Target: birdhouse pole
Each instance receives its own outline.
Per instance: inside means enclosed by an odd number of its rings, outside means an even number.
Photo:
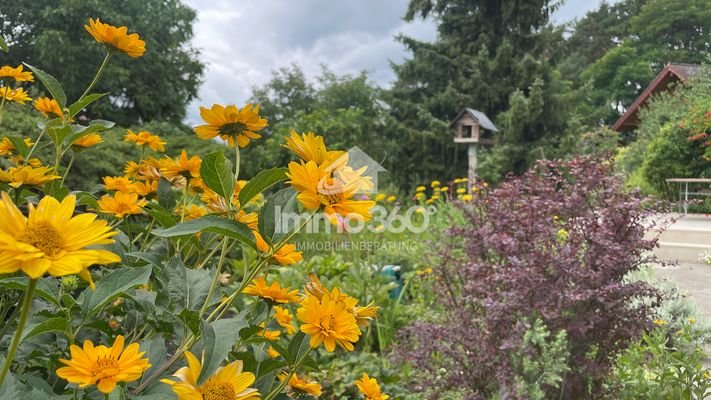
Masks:
[[[472,185],[476,182],[477,177],[476,170],[477,166],[477,162],[478,144],[476,143],[470,143],[468,147],[468,180],[467,187],[468,193],[471,192]]]

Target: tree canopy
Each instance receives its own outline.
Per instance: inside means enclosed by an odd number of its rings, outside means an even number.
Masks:
[[[34,0],[29,2],[2,2],[0,9],[0,35],[6,39],[11,48],[10,54],[0,53],[0,64],[18,64],[22,62],[40,66],[59,80],[66,89],[70,98],[78,98],[100,64],[104,51],[84,29],[87,19],[100,17],[102,21],[117,26],[128,26],[131,31],[139,33],[147,44],[147,51],[142,58],[114,57],[94,92],[107,92],[113,88],[112,95],[93,105],[90,111],[92,117],[109,119],[125,125],[159,119],[180,122],[184,117],[187,104],[196,97],[204,66],[198,61],[198,51],[191,45],[192,25],[196,17],[196,12],[178,0],[139,0],[113,1],[103,0],[77,1]]]

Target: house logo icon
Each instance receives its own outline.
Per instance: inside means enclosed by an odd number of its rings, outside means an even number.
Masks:
[[[382,165],[371,157],[357,146],[353,146],[347,152],[332,163],[334,176],[338,177],[340,181],[345,182],[351,181],[354,176],[361,176],[366,183],[360,186],[358,192],[362,194],[370,194],[378,192],[378,183],[379,173],[388,171]],[[319,188],[320,192],[328,194],[338,192],[341,190],[340,186],[329,187],[325,182]]]

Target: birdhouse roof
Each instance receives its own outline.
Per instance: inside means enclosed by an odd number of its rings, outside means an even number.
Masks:
[[[465,108],[459,113],[451,123],[449,127],[453,127],[456,123],[463,115],[467,114],[478,122],[480,127],[490,131],[499,132],[499,130],[483,112],[470,108]]]

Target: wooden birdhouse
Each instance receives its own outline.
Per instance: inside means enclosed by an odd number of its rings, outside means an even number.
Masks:
[[[468,143],[468,150],[469,166],[468,170],[469,186],[471,189],[471,184],[476,181],[477,154],[479,145],[493,145],[493,133],[499,131],[498,129],[484,113],[470,108],[464,108],[450,124],[450,128],[454,128],[455,132],[454,143]]]
[[[455,143],[479,143],[487,145],[493,144],[493,140],[492,133],[500,131],[497,128],[484,113],[470,108],[464,108],[450,124],[455,130]]]

